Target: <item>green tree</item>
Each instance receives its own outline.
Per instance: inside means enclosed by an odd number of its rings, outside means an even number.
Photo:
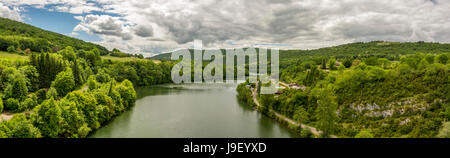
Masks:
[[[58,135],[62,129],[62,125],[63,121],[61,109],[59,106],[57,100],[56,102],[53,98],[49,98],[51,99],[45,101],[41,104],[36,107],[34,111],[36,112],[32,114],[33,122],[33,124],[38,128],[40,129],[42,135],[45,137],[57,138],[60,135]]]
[[[353,61],[354,60],[350,58],[346,58],[345,60],[344,58],[343,65],[347,68],[348,68],[352,66]]]
[[[442,64],[447,64],[448,60],[449,59],[447,54],[441,54],[437,56],[437,62],[438,62]]]
[[[19,68],[19,71],[23,74],[25,75],[26,83],[27,87],[29,92],[34,92],[38,90],[39,88],[39,74],[37,70],[34,66],[28,65],[27,65]]]
[[[116,87],[117,91],[119,92],[123,102],[121,103],[123,104],[125,108],[129,108],[130,106],[134,105],[134,103],[136,99],[136,93],[134,89],[133,84],[128,80],[124,80],[121,84]]]
[[[314,93],[317,98],[318,98],[317,102],[318,106],[316,110],[317,126],[323,132],[322,135],[323,137],[327,137],[334,132],[337,115],[336,117],[337,104],[335,100],[334,89],[330,86],[329,86],[325,88],[316,89]]]
[[[58,53],[62,55],[63,59],[70,61],[75,61],[76,59],[76,55],[74,50],[71,46],[67,46],[66,48],[58,52]]]
[[[63,97],[65,95],[73,90],[75,86],[75,83],[74,78],[72,73],[72,69],[68,68],[67,67],[66,71],[60,72],[56,77],[55,81],[52,82],[52,86],[50,87],[54,87],[57,91],[59,96]]]
[[[21,74],[16,74],[15,76],[14,74],[14,79],[10,82],[12,82],[5,90],[5,98],[15,98],[19,100],[23,100],[27,95],[28,93],[28,89],[26,84],[25,77]]]
[[[328,63],[330,70],[336,70],[336,64],[335,66],[336,62],[336,59],[334,58],[330,58],[328,62]]]
[[[89,90],[92,90],[97,89],[97,82],[95,78],[95,76],[90,76],[88,79],[87,83]]]
[[[64,121],[63,123],[63,127],[60,133],[65,137],[74,138],[84,137],[87,135],[79,132],[80,128],[83,128],[83,126],[87,125],[83,116],[81,115],[80,114],[75,102],[72,101],[68,101],[64,99],[60,101],[60,105],[62,110],[62,116]],[[89,127],[85,127],[89,129],[87,130],[90,131]]]
[[[309,113],[302,107],[300,106],[296,108],[293,118],[295,120],[298,122],[305,123],[309,122]]]
[[[73,64],[72,65],[72,71],[75,84],[75,86],[80,86],[82,83],[82,75],[80,67],[77,60],[74,60]]]
[[[54,87],[50,87],[52,88],[49,88],[46,94],[46,98],[48,99],[53,98],[58,98],[58,92],[57,91]]]

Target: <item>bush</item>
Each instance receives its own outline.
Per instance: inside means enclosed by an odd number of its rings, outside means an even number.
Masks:
[[[355,137],[356,138],[374,138],[374,137],[371,133],[371,132],[367,130],[363,130],[359,132]]]
[[[443,122],[443,126],[442,128],[439,132],[438,137],[443,138],[450,138],[450,122],[445,122],[444,124]]]
[[[4,104],[4,107],[6,110],[17,111],[19,110],[20,105],[18,100],[14,98],[10,98],[6,100]]]
[[[7,48],[7,52],[14,53],[16,52],[16,47],[15,49],[14,45],[12,45]]]
[[[6,136],[10,138],[37,138],[41,137],[40,130],[33,126],[33,124],[26,117],[24,114],[16,114],[11,120],[5,121],[0,123],[0,138]]]
[[[20,107],[24,109],[23,110],[29,109],[33,109],[34,107],[38,105],[36,97],[35,99],[31,98],[28,98],[26,99],[22,102]]]
[[[87,83],[88,85],[89,90],[92,90],[97,89],[97,82],[95,78],[95,76],[90,76],[88,79]]]

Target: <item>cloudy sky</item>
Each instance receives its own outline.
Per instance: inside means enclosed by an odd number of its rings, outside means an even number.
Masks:
[[[203,41],[206,48],[222,48],[254,46],[259,47],[276,47],[282,49],[309,49],[337,45],[351,42],[379,40],[396,41],[429,41],[450,43],[450,0],[301,0],[107,0],[85,1],[63,0],[0,0],[0,16],[24,22],[42,28],[88,41],[98,43],[110,49],[115,48],[132,53],[142,53],[148,56],[180,48],[192,48],[194,38]]]

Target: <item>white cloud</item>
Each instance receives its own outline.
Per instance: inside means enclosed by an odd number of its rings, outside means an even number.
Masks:
[[[11,8],[2,4],[1,2],[0,4],[0,17],[2,17],[18,21],[22,21],[22,17],[20,16],[19,9],[17,7]]]
[[[101,36],[104,40],[99,43],[110,48],[119,47],[125,51],[135,52],[153,52],[166,51],[182,47],[191,47],[193,39],[199,39],[204,41],[207,47],[237,47],[265,43],[269,45],[285,48],[293,48],[308,49],[359,41],[383,40],[400,41],[422,41],[450,42],[450,1],[446,0],[346,0],[339,1],[331,0],[260,0],[256,1],[240,0],[140,0],[99,0],[92,2],[65,0],[29,0],[25,1],[13,0],[3,0],[11,8],[25,4],[40,6],[55,4],[48,8],[56,11],[73,13],[76,19],[80,20],[80,24],[75,27],[73,31],[84,31]],[[102,12],[106,15],[93,14],[93,11]]]

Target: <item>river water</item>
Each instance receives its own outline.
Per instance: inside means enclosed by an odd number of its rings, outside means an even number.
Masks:
[[[206,85],[208,84],[190,84],[176,85],[170,84],[136,89],[137,95],[136,105],[130,109],[114,119],[106,125],[89,136],[95,138],[261,138],[283,138],[298,137],[298,136],[274,120],[252,109],[247,105],[238,101],[236,96],[237,94],[234,84]]]

